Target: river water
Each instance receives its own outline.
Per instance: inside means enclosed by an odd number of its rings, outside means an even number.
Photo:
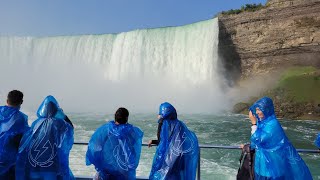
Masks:
[[[249,142],[250,134],[250,123],[246,116],[242,115],[226,114],[221,115],[203,114],[193,114],[191,115],[185,114],[177,117],[186,123],[189,128],[195,132],[199,140],[200,144],[221,145],[237,145]],[[211,179],[220,180],[229,179],[235,179],[239,163],[240,150],[233,150],[201,149],[201,179]],[[285,130],[288,137],[296,148],[302,148],[315,149],[313,142],[319,130],[320,121],[306,120],[279,120]],[[112,114],[107,114],[71,113],[70,116],[75,126],[75,141],[87,142],[90,138],[94,131],[96,129],[107,121],[114,118]],[[143,130],[144,134],[143,142],[148,142],[148,140],[156,138],[157,123],[156,112],[153,114],[134,114],[129,116],[129,122],[134,125],[139,127]],[[70,157],[70,165],[75,175],[93,175],[95,172],[93,166],[85,167],[85,160],[84,156],[86,151],[87,146],[74,145]],[[137,169],[137,176],[148,176],[151,168],[155,147],[148,148],[143,146],[140,163]],[[310,169],[314,179],[320,179],[320,173],[319,169],[320,159],[320,154],[301,154]]]

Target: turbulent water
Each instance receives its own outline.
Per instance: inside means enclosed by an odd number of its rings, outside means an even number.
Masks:
[[[201,144],[222,145],[237,145],[248,142],[250,137],[250,123],[246,116],[227,114],[223,115],[201,114],[196,114],[188,115],[179,115],[179,119],[183,120],[191,130],[195,132]],[[201,179],[213,179],[218,180],[235,179],[239,163],[240,150],[231,150],[201,149]],[[316,148],[313,143],[319,130],[320,121],[306,120],[302,121],[284,120],[280,121],[290,140],[296,148],[303,148],[314,149]],[[114,118],[112,114],[78,113],[69,113],[70,118],[75,126],[75,141],[88,142],[95,129],[99,127],[107,121]],[[140,127],[144,132],[143,142],[147,143],[149,139],[156,139],[157,122],[155,109],[155,114],[134,114],[129,116],[129,122],[136,126]],[[70,155],[70,165],[72,170],[75,175],[94,175],[95,171],[93,166],[85,166],[85,154],[87,146],[74,145]],[[148,176],[151,168],[155,147],[149,148],[143,146],[140,162],[137,171],[137,176]],[[301,154],[310,169],[314,179],[320,179],[320,173],[319,169],[320,159],[320,154]],[[30,114],[30,119],[35,119],[34,115]]]

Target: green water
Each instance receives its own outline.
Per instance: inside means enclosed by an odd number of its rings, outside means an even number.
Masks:
[[[197,134],[200,144],[225,145],[238,145],[242,143],[247,143],[250,137],[250,123],[246,116],[240,115],[225,114],[220,116],[207,114],[195,114],[191,115],[180,115],[179,119],[185,122],[189,128]],[[201,149],[201,179],[235,179],[239,163],[240,150],[229,150]],[[320,121],[315,121],[307,120],[303,121],[281,120],[280,121],[288,137],[296,148],[304,148],[313,149],[317,148],[313,144],[315,138],[319,130]],[[88,141],[94,130],[110,119],[113,119],[113,115],[97,114],[75,114],[69,114],[75,126],[75,141]],[[143,142],[156,138],[157,123],[156,114],[135,114],[129,116],[129,122],[136,126],[140,127],[144,132]],[[84,157],[87,147],[74,145],[70,157],[70,165],[75,175],[91,175],[95,174],[93,166],[86,167]],[[151,148],[143,147],[139,166],[137,169],[137,176],[148,176],[149,174],[155,149],[154,147]],[[320,154],[301,154],[310,169],[314,179],[320,179],[320,173],[319,169],[320,159]]]

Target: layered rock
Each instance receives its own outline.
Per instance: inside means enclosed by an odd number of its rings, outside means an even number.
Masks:
[[[253,12],[243,12],[239,14],[231,15],[219,15],[220,34],[219,35],[219,50],[231,78],[241,77],[244,78],[258,74],[268,73],[273,70],[289,66],[298,65],[308,65],[320,67],[320,0],[269,0],[263,9]]]

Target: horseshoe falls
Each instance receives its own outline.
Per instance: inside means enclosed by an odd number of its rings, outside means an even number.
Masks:
[[[154,112],[160,103],[167,101],[172,103],[183,112],[214,112],[221,109],[224,105],[223,90],[224,85],[223,78],[219,73],[218,50],[218,20],[214,19],[183,26],[138,30],[117,34],[46,37],[0,37],[0,83],[2,87],[0,97],[4,97],[9,89],[21,89],[26,94],[24,108],[35,109],[44,97],[49,94],[56,96],[62,106],[69,110],[85,112],[113,110],[120,106],[139,112]]]

